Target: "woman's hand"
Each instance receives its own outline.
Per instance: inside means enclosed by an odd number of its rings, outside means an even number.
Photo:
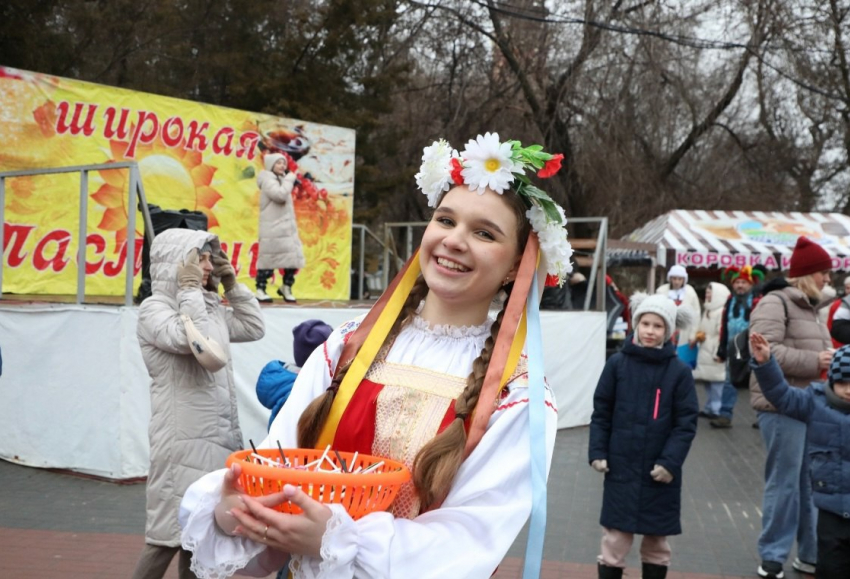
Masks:
[[[236,274],[228,256],[223,250],[219,250],[219,255],[213,256],[212,258],[212,262],[214,266],[212,274],[220,279],[225,291],[231,290],[236,284]]]
[[[197,249],[191,249],[185,258],[183,265],[178,266],[178,286],[182,289],[191,289],[200,288],[203,276],[203,272],[199,264],[199,258]]]
[[[756,332],[751,332],[749,338],[751,355],[759,365],[766,363],[770,358],[770,348],[768,342],[764,336]]]
[[[239,478],[241,474],[241,467],[238,463],[234,463],[227,471],[224,476],[221,499],[214,511],[215,520],[218,526],[225,534],[234,535],[234,532],[239,523],[232,513],[234,507],[244,508],[244,504],[241,497],[244,496],[244,490],[239,482]]]
[[[242,494],[243,506],[231,509],[232,515],[240,523],[234,533],[283,552],[318,557],[320,553],[322,538],[332,514],[328,507],[312,499],[298,487],[285,484],[283,492],[254,499]],[[295,515],[280,513],[271,507],[288,500],[303,510],[302,514]]]
[[[821,370],[825,370],[829,368],[832,358],[835,352],[835,349],[829,349],[820,352],[818,356],[819,367]]]

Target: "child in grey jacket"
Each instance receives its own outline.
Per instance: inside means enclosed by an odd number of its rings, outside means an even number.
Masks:
[[[781,413],[807,424],[806,449],[809,460],[814,502],[818,510],[817,539],[818,560],[815,575],[816,579],[845,579],[850,568],[850,346],[844,346],[836,351],[829,367],[827,382],[814,382],[806,389],[790,387],[776,361],[771,355],[768,342],[761,334],[754,332],[750,334],[751,365],[764,395]]]

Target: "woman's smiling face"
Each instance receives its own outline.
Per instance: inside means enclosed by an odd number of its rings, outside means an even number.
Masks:
[[[426,229],[421,243],[420,260],[423,275],[429,287],[429,300],[437,299],[445,306],[467,308],[484,308],[485,314],[491,300],[508,279],[513,281],[519,261],[518,224],[515,212],[501,195],[489,190],[480,195],[464,186],[457,186],[446,193]]]

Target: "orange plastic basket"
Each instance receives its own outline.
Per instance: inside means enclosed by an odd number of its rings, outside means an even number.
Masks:
[[[262,464],[251,456],[254,451],[250,449],[232,453],[225,462],[228,468],[235,462],[239,463],[241,470],[240,483],[249,496],[257,497],[281,492],[285,483],[298,486],[313,499],[326,504],[342,504],[352,518],[357,519],[371,512],[387,510],[403,484],[411,479],[410,470],[402,463],[385,458],[358,454],[355,460],[354,453],[329,451],[326,455],[327,459],[337,467],[341,467],[337,454],[345,461],[348,472],[317,471],[298,468],[320,459],[326,451],[318,449],[282,449],[290,467],[279,467]],[[257,449],[257,454],[276,463],[283,463],[280,451],[276,449]],[[303,512],[300,508],[287,501],[275,506],[276,510],[286,513],[297,514]],[[366,469],[380,462],[384,463],[363,474],[351,472],[360,469]],[[330,470],[327,460],[322,467]]]

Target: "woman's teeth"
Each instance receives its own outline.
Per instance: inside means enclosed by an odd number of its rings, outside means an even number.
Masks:
[[[438,258],[437,261],[438,264],[449,269],[452,269],[460,272],[464,272],[469,271],[469,269],[455,262],[442,258]]]

